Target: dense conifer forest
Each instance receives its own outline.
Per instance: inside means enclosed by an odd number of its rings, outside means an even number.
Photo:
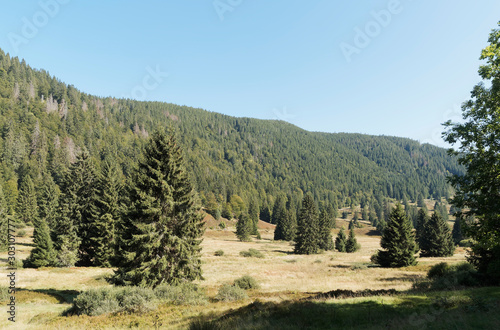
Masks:
[[[36,188],[42,184],[44,173],[50,174],[59,189],[64,173],[76,159],[78,152],[84,148],[88,151],[98,170],[107,162],[119,164],[125,176],[129,177],[150,134],[158,127],[170,126],[176,130],[185,153],[188,169],[206,210],[215,215],[221,214],[238,216],[247,211],[251,203],[251,196],[255,196],[254,204],[258,204],[261,219],[270,221],[275,199],[279,193],[287,194],[288,208],[298,210],[304,194],[309,191],[317,202],[323,201],[339,208],[362,204],[378,207],[385,198],[408,199],[449,197],[452,191],[446,181],[446,175],[461,173],[462,167],[441,148],[404,138],[341,133],[335,134],[309,132],[283,121],[236,118],[200,109],[159,102],[145,102],[88,95],[50,75],[47,71],[33,69],[24,61],[0,51],[0,124],[1,182],[5,201],[9,213],[14,216],[19,192],[24,178],[29,174]]]

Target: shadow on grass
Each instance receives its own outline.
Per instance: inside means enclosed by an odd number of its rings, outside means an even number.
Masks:
[[[17,289],[17,291],[22,292],[35,292],[44,294],[50,296],[54,298],[59,302],[57,303],[72,303],[74,299],[81,292],[74,290],[67,290],[45,289],[27,289],[19,288],[21,289]]]
[[[369,236],[381,236],[381,233],[377,230],[371,230],[369,231],[364,235]]]

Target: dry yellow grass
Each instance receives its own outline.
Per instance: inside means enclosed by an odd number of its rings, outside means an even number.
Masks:
[[[202,245],[203,269],[205,280],[197,282],[205,289],[210,297],[214,297],[218,289],[224,283],[232,283],[236,278],[249,274],[261,283],[261,289],[250,291],[250,300],[234,303],[212,303],[207,306],[160,306],[159,310],[142,316],[122,315],[91,317],[63,317],[59,315],[71,305],[61,298],[65,290],[83,291],[93,287],[108,286],[105,277],[113,273],[112,269],[75,267],[67,268],[17,269],[17,287],[23,289],[17,293],[18,303],[18,321],[15,326],[8,323],[5,317],[0,318],[0,327],[8,327],[29,329],[88,328],[126,328],[131,326],[150,327],[157,314],[164,328],[184,328],[192,317],[209,312],[219,313],[245,305],[251,300],[277,301],[300,298],[318,292],[323,292],[339,289],[359,290],[368,289],[385,289],[408,290],[416,278],[423,277],[432,265],[444,261],[453,263],[465,260],[465,250],[457,249],[455,256],[448,258],[420,258],[417,266],[398,269],[387,269],[371,266],[369,257],[379,248],[380,238],[372,227],[363,227],[355,230],[361,248],[358,252],[350,254],[331,251],[316,255],[292,255],[293,247],[289,242],[273,241],[273,228],[260,229],[262,239],[249,242],[238,242],[232,226],[224,230],[207,230]],[[17,257],[25,258],[29,255],[32,229],[26,228],[27,236],[18,238]],[[264,259],[240,257],[240,250],[257,249],[265,255]],[[2,253],[0,257],[3,263],[2,268],[6,272],[6,254]],[[218,257],[213,255],[216,250],[223,250],[225,255]],[[347,222],[339,219],[337,225],[347,227]],[[337,229],[332,231],[333,236],[337,233]]]

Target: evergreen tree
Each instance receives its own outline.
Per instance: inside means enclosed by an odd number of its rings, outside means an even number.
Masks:
[[[452,238],[455,244],[457,245],[464,239],[461,222],[463,221],[462,218],[457,216],[454,223],[452,230]]]
[[[336,239],[335,240],[335,248],[340,252],[346,252],[347,238],[345,234],[344,227],[342,227],[337,235]]]
[[[319,248],[326,251],[334,249],[334,245],[331,233],[331,219],[329,216],[327,208],[323,207],[320,213],[319,218]]]
[[[53,180],[52,176],[48,173],[42,173],[42,179],[37,190],[38,194],[37,201],[38,203],[39,217],[45,221],[51,231],[55,226],[58,215],[59,209],[59,196],[60,194],[59,189]]]
[[[250,217],[246,214],[242,214],[236,225],[236,235],[240,241],[250,241],[250,235],[252,234],[253,230],[253,222]]]
[[[128,232],[133,234],[125,246],[126,251],[114,276],[115,282],[120,284],[153,287],[163,283],[176,283],[180,281],[190,281],[202,278],[201,274],[200,245],[204,229],[203,216],[183,161],[182,151],[173,134],[168,135],[163,131],[157,131],[149,141],[145,149],[144,156],[140,162],[134,178],[135,184],[131,198],[132,210],[128,216]]]
[[[258,202],[255,197],[251,197],[250,200],[248,210],[248,214],[252,223],[252,230],[251,234],[253,235],[257,235],[258,233],[258,228],[259,215],[260,211],[259,210],[259,206]]]
[[[336,228],[336,220],[337,212],[333,205],[329,203],[328,202],[326,209],[327,215],[330,220],[330,228]]]
[[[296,212],[293,210],[287,210],[285,215],[286,221],[284,225],[283,226],[283,239],[287,241],[294,241],[296,236],[297,228],[297,219]]]
[[[319,225],[317,209],[311,194],[307,194],[303,200],[298,225],[297,235],[295,239],[295,246],[294,253],[299,254],[313,254],[318,253],[319,245]]]
[[[419,245],[421,244],[425,233],[424,233],[426,225],[429,220],[429,217],[426,208],[420,208],[418,212],[417,218],[416,235],[416,239]]]
[[[345,248],[346,252],[351,253],[356,252],[358,249],[359,251],[360,246],[357,242],[356,238],[355,237],[354,228],[351,228],[349,234],[349,236],[345,245]]]
[[[31,267],[42,267],[53,266],[55,263],[56,252],[53,246],[52,240],[50,236],[50,232],[47,224],[45,218],[39,218],[34,221],[34,225],[33,242],[35,246],[31,251],[29,257],[25,262],[26,266]]]
[[[101,267],[109,267],[115,264],[115,253],[117,253],[117,245],[116,232],[124,210],[123,201],[124,189],[120,170],[115,163],[106,162],[97,183],[96,207],[99,212],[91,225],[92,231],[97,234],[89,238],[94,246],[95,253],[93,265]]]
[[[420,256],[423,257],[447,257],[453,255],[455,248],[452,240],[450,228],[439,212],[436,211],[431,217],[424,227],[424,233],[421,239],[420,246],[421,251]]]
[[[288,214],[286,208],[284,198],[283,200],[279,195],[275,202],[273,210],[273,219],[276,223],[274,234],[274,240],[286,240],[285,233],[287,226],[290,226]]]
[[[17,206],[16,211],[18,220],[22,223],[27,224],[34,223],[38,216],[38,210],[36,194],[34,185],[32,180],[30,176],[26,176],[23,181],[21,185],[17,201]]]
[[[0,251],[4,251],[7,249],[8,243],[8,223],[9,217],[7,204],[5,198],[4,199],[3,188],[1,182],[0,183],[0,229],[1,233],[5,233],[0,236]]]
[[[380,250],[372,257],[372,261],[384,267],[401,267],[415,265],[417,262],[415,256],[415,254],[418,250],[414,235],[412,231],[412,227],[400,203],[399,202],[390,214],[389,221],[383,233],[381,241],[381,247],[385,250]]]
[[[277,225],[279,220],[283,215],[284,214],[280,211],[287,208],[286,207],[286,201],[287,203],[286,197],[279,193],[274,203],[271,219],[271,224],[273,224]]]

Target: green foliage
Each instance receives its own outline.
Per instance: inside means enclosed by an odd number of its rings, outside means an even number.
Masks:
[[[345,234],[344,227],[342,227],[337,235],[336,239],[335,240],[335,248],[340,252],[346,252],[347,238]]]
[[[470,263],[461,263],[453,265],[449,265],[443,262],[433,266],[428,272],[427,276],[431,281],[430,288],[434,290],[449,290],[456,289],[459,287],[463,287],[478,286],[482,280],[477,275],[477,271]]]
[[[425,236],[425,231],[426,225],[430,218],[429,217],[426,208],[420,208],[418,212],[417,218],[416,231],[416,239],[419,245],[421,245]]]
[[[247,214],[243,214],[237,222],[236,227],[236,235],[240,241],[242,241],[246,242],[251,240],[250,235],[252,234],[253,228],[253,223],[249,216]]]
[[[334,245],[331,233],[331,219],[329,216],[327,208],[323,207],[320,213],[319,218],[319,248],[325,251],[334,249]]]
[[[297,230],[297,221],[295,213],[291,210],[286,210],[285,200],[280,194],[275,202],[273,210],[273,215],[272,219],[277,223],[274,234],[274,240],[281,240],[292,241],[295,239]]]
[[[259,251],[255,249],[251,248],[247,251],[240,251],[240,255],[244,257],[251,257],[260,258],[264,258],[264,255]]]
[[[172,285],[164,284],[160,285],[154,289],[154,293],[159,300],[163,302],[168,302],[177,305],[206,305],[208,301],[207,297],[204,291],[198,286],[192,283],[187,283],[183,282],[178,285]]]
[[[228,302],[241,300],[249,298],[245,290],[237,286],[226,284],[224,284],[218,291],[216,296],[215,297],[216,300],[221,301]]]
[[[466,167],[465,175],[456,174],[449,178],[456,191],[451,203],[458,209],[469,209],[468,213],[475,216],[476,222],[467,227],[467,233],[475,242],[467,258],[482,274],[487,274],[493,281],[500,282],[500,243],[500,228],[498,224],[500,220],[500,179],[498,167],[500,160],[500,118],[499,114],[500,102],[500,68],[498,64],[500,59],[500,29],[496,29],[491,32],[488,40],[489,45],[482,50],[480,59],[487,62],[479,67],[479,74],[482,81],[474,87],[471,93],[471,99],[465,102],[462,107],[464,123],[458,123],[446,122],[447,131],[443,133],[446,141],[451,144],[458,144],[458,148],[449,150],[450,154],[458,157],[458,162]]]
[[[41,267],[54,266],[55,264],[56,251],[55,251],[48,226],[44,218],[35,219],[34,226],[33,242],[35,246],[30,252],[30,256],[26,259],[25,264],[28,267]]]
[[[27,234],[26,230],[22,229],[20,230],[18,230],[16,234],[19,237],[25,237]]]
[[[349,234],[349,236],[345,245],[345,248],[346,252],[351,253],[355,252],[360,249],[360,245],[357,241],[355,237],[354,228],[351,228]]]
[[[30,176],[26,176],[21,185],[17,201],[16,214],[19,221],[26,224],[30,224],[34,222],[38,217],[38,208],[36,196],[35,187],[32,180]]]
[[[298,223],[298,228],[295,243],[294,253],[299,254],[314,254],[318,253],[320,240],[319,239],[319,222],[317,209],[311,194],[306,194],[303,200]]]
[[[197,203],[196,195],[189,180],[188,174],[185,168],[181,150],[173,134],[168,135],[163,131],[157,131],[150,140],[135,175],[135,186],[131,196],[131,202],[132,206],[127,218],[129,223],[124,226],[124,234],[126,244],[123,248],[125,252],[117,270],[114,279],[117,283],[151,287],[164,283],[170,284],[182,281],[190,281],[201,278],[200,241],[204,229],[203,216]]]
[[[261,287],[260,286],[256,279],[248,275],[246,275],[242,277],[235,280],[233,285],[245,290],[254,289],[258,289]]]
[[[435,211],[431,218],[425,223],[424,231],[419,244],[421,251],[420,255],[423,257],[446,257],[454,255],[455,246],[452,239],[451,232],[449,227],[438,211]]]
[[[390,214],[388,223],[383,233],[381,241],[381,247],[385,250],[380,250],[372,257],[371,261],[383,267],[401,267],[415,265],[417,262],[415,256],[415,254],[418,250],[414,235],[412,231],[412,226],[407,217],[401,205],[399,202]]]
[[[222,250],[216,250],[214,253],[215,256],[222,256],[224,255],[224,251]]]

